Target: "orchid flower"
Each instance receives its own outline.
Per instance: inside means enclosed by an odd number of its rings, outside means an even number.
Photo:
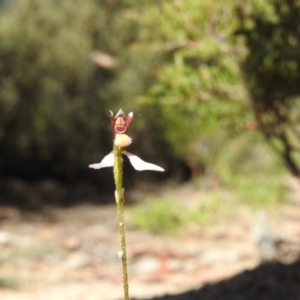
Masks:
[[[132,140],[129,136],[125,134],[127,131],[133,119],[133,112],[129,113],[127,117],[125,115],[121,108],[115,116],[111,113],[111,122],[114,139],[114,145],[123,149],[125,147],[131,144]],[[146,162],[137,156],[122,149],[122,154],[126,155],[129,159],[130,162],[134,168],[138,171],[150,170],[163,172],[164,169],[152,163]],[[90,164],[89,167],[95,169],[99,169],[107,167],[111,167],[114,165],[115,155],[115,150],[104,157],[100,163]]]
[[[124,150],[124,147],[131,145],[132,140],[126,133],[133,119],[133,112],[129,113],[127,118],[121,108],[115,116],[111,112],[111,123],[114,142],[113,151],[104,157],[100,163],[93,164],[89,165],[90,168],[99,169],[107,167],[113,167],[115,184],[116,188],[115,195],[117,206],[118,214],[121,249],[118,253],[119,256],[122,261],[124,296],[124,300],[129,300],[129,291],[127,269],[126,243],[125,239],[124,204],[125,200],[124,191],[122,184],[123,174],[123,165],[122,154],[126,155],[134,168],[139,171],[147,170],[160,171],[164,171],[164,169],[154,164],[144,161],[137,156]]]

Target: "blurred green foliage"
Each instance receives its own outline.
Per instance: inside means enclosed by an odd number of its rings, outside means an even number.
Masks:
[[[66,0],[61,2],[53,0],[0,1],[0,175],[20,176],[28,178],[55,177],[59,179],[80,180],[87,170],[87,165],[100,159],[111,150],[111,137],[108,111],[122,108],[126,111],[135,111],[135,126],[131,127],[136,153],[167,168],[166,176],[184,179],[190,176],[177,173],[185,173],[187,166],[192,175],[203,174],[208,170],[218,173],[221,180],[231,180],[233,174],[247,174],[234,169],[224,162],[217,164],[226,155],[226,151],[237,137],[250,136],[235,147],[251,147],[254,143],[263,144],[262,138],[253,142],[252,131],[258,128],[269,138],[279,140],[279,151],[288,161],[292,157],[290,147],[298,142],[297,111],[299,96],[299,28],[295,25],[299,19],[299,6],[296,0],[290,0],[283,4],[278,0],[249,0],[199,1],[195,0],[137,1],[97,0],[88,1]],[[231,160],[233,166],[238,166],[242,152],[237,151]],[[113,183],[104,171],[96,174],[105,181]],[[293,129],[286,129],[287,122],[295,125]],[[271,172],[272,163],[265,168]],[[253,158],[253,165],[261,160]]]
[[[140,34],[140,48],[164,55],[164,63],[157,71],[157,81],[141,101],[158,106],[161,112],[162,118],[166,124],[161,133],[165,140],[172,145],[171,151],[183,159],[191,168],[201,161],[210,164],[219,156],[223,154],[223,148],[227,146],[235,136],[244,135],[256,129],[262,132],[269,142],[277,151],[292,173],[296,176],[300,176],[300,157],[299,104],[300,95],[299,48],[300,33],[298,23],[300,12],[300,3],[296,0],[284,2],[277,0],[250,0],[246,1],[230,0],[219,2],[187,0],[183,2],[179,1],[148,1],[143,14],[132,16],[144,27]],[[159,24],[154,21],[160,19]]]
[[[166,63],[157,70],[157,81],[143,100],[160,106],[162,117],[166,125],[163,132],[164,138],[171,143],[173,152],[179,156],[191,157],[195,160],[202,159],[205,154],[202,149],[209,147],[211,152],[215,152],[224,141],[228,139],[228,134],[244,132],[252,121],[252,117],[247,100],[247,95],[239,67],[239,60],[242,56],[244,51],[243,45],[232,41],[232,36],[236,25],[235,6],[237,1],[231,0],[220,2],[186,0],[188,1],[165,1],[161,2],[149,1],[142,16],[135,16],[144,28],[140,35],[142,49],[147,49],[156,53],[163,53]],[[160,20],[159,25],[155,20]]]
[[[181,204],[176,203],[173,199],[156,199],[150,198],[149,202],[148,202],[141,206],[136,206],[130,208],[129,220],[131,225],[137,228],[142,229],[155,234],[166,234],[175,233],[186,225],[189,220],[188,219],[187,209]]]
[[[122,105],[122,109],[136,110],[133,96],[142,91],[147,80],[147,63],[151,60],[148,54],[132,54],[129,48],[136,35],[136,28],[131,20],[126,17],[127,10],[132,7],[132,1],[89,1],[85,2],[67,0],[62,2],[50,0],[32,0],[28,1],[12,1],[9,5],[5,5],[0,17],[0,114],[0,165],[1,173],[5,174],[30,178],[53,176],[66,179],[78,179],[89,163],[100,160],[111,148],[111,140],[109,110],[116,110]],[[144,65],[140,66],[142,60]]]
[[[238,9],[239,25],[236,34],[244,40],[248,51],[245,59],[242,63],[243,72],[251,98],[253,110],[259,128],[269,142],[277,151],[284,161],[291,172],[298,177],[300,176],[300,130],[299,126],[300,116],[300,30],[299,26],[300,10],[300,2],[295,0],[282,1],[278,0],[266,1],[264,6],[252,7],[249,3],[241,5]]]

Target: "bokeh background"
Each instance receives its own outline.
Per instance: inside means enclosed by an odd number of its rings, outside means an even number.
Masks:
[[[242,209],[250,219],[259,210],[280,210],[288,204],[298,203],[297,186],[300,173],[300,26],[300,3],[296,0],[226,0],[222,1],[196,0],[174,1],[92,0],[88,1],[70,0],[0,0],[0,202],[4,223],[17,214],[20,227],[31,212],[39,215],[76,205],[79,216],[83,203],[98,206],[114,203],[112,169],[97,171],[88,168],[88,164],[98,162],[112,149],[112,140],[109,109],[116,113],[120,107],[127,113],[133,110],[135,117],[128,134],[134,139],[129,151],[165,168],[165,173],[146,172],[136,173],[124,157],[125,173],[124,181],[128,196],[130,227],[152,233],[172,234],[179,231],[185,233],[214,224],[221,220],[236,218]]]
[[[228,180],[251,176],[260,177],[264,171],[270,176],[279,170],[275,159],[279,157],[296,176],[300,173],[297,160],[299,135],[298,120],[299,80],[298,29],[297,22],[299,10],[296,2],[250,1],[241,4],[237,1],[218,3],[188,1],[136,3],[132,1],[90,1],[86,3],[70,1],[6,1],[1,2],[0,46],[1,64],[1,109],[0,170],[2,178],[16,178],[27,181],[40,181],[52,179],[64,184],[88,183],[98,186],[99,193],[111,185],[106,172],[87,171],[87,165],[102,158],[112,147],[108,110],[116,111],[121,107],[126,111],[135,111],[135,121],[131,131],[136,152],[163,165],[167,171],[163,178],[182,181],[212,173],[221,180]],[[271,144],[277,151],[274,157],[266,144]],[[134,183],[137,175],[129,171],[128,175]],[[161,178],[151,174],[152,179]]]

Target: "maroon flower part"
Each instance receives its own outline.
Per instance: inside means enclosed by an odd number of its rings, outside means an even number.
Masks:
[[[110,111],[111,115],[111,124],[114,137],[117,134],[122,134],[126,133],[133,119],[133,112],[129,113],[127,117],[126,116],[122,109],[121,108],[115,116],[114,116],[112,111]]]

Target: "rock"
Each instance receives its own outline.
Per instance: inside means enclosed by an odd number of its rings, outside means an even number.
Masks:
[[[155,274],[153,273],[161,274],[165,273],[164,274],[181,270],[183,267],[183,262],[177,259],[166,257],[168,256],[163,256],[161,257],[149,255],[144,255],[146,256],[140,256],[132,265],[132,271],[140,275]]]
[[[234,262],[238,260],[239,258],[239,254],[237,251],[233,250],[210,250],[203,254],[201,258],[201,264],[207,265],[214,264],[215,264],[219,262]]]
[[[91,261],[90,257],[86,254],[81,252],[77,252],[69,256],[63,265],[64,269],[69,270],[75,270],[83,268],[89,265],[90,265]]]
[[[81,241],[78,237],[72,236],[70,236],[63,240],[61,244],[62,247],[68,250],[73,251],[77,250],[81,245]]]
[[[10,233],[1,231],[0,234],[0,245],[5,246],[31,246],[37,243],[36,242],[36,241],[28,237],[15,235]]]
[[[252,234],[257,247],[259,258],[262,263],[266,263],[280,261],[280,253],[278,247],[278,238],[270,227],[268,223],[266,215],[262,212],[256,216],[255,221],[253,225],[253,229]]]
[[[148,274],[158,272],[160,268],[160,261],[157,257],[149,256],[141,256],[143,257],[139,257],[137,261],[132,265],[132,271],[138,274]]]

